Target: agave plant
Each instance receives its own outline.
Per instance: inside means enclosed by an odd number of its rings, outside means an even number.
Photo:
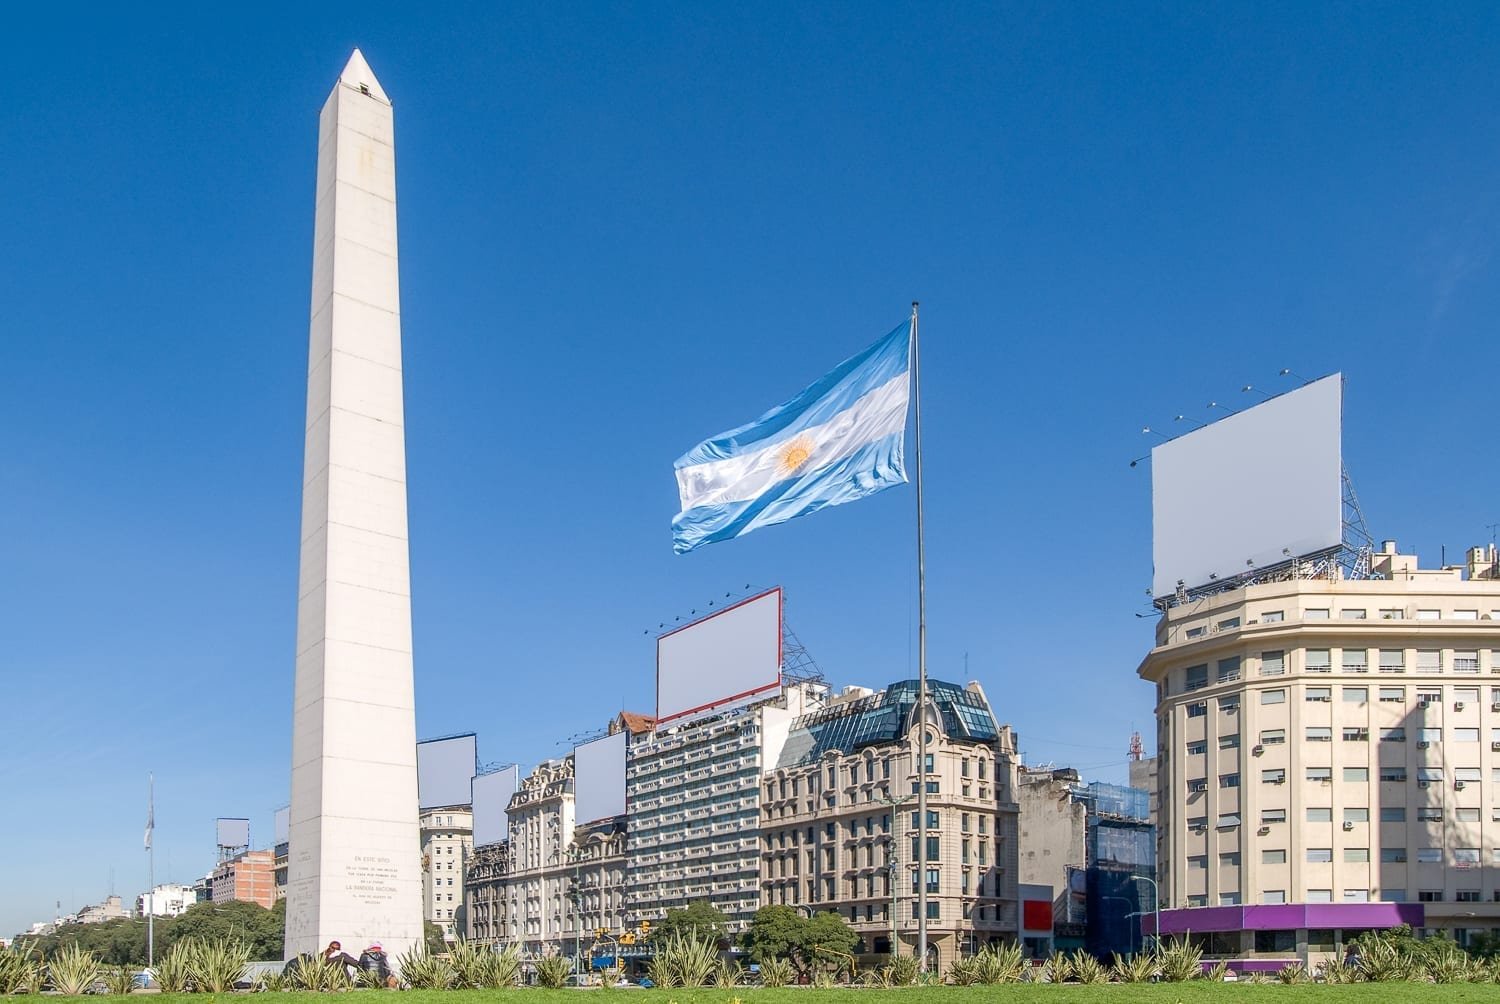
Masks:
[[[1455,953],[1445,953],[1429,961],[1426,967],[1427,976],[1435,983],[1452,983],[1468,981],[1471,974],[1469,961],[1466,956]]]
[[[1173,940],[1161,951],[1159,963],[1161,980],[1168,982],[1181,982],[1200,977],[1202,973],[1202,949],[1184,940]]]
[[[1061,984],[1066,982],[1073,976],[1073,967],[1067,955],[1063,953],[1057,952],[1044,961],[1041,968],[1041,973],[1045,978],[1046,983]]]
[[[8,948],[0,948],[0,996],[12,994],[23,990],[35,994],[41,990],[43,966],[34,941],[18,940]]]
[[[1220,983],[1224,981],[1229,970],[1229,966],[1227,961],[1221,959],[1210,967],[1204,975],[1206,979],[1213,982]]]
[[[1310,982],[1311,978],[1305,966],[1300,961],[1285,966],[1276,973],[1278,983],[1285,985],[1296,985]]]
[[[535,965],[538,985],[550,989],[556,989],[564,987],[568,978],[572,973],[572,961],[565,957],[560,955],[551,955],[539,959]]]
[[[978,983],[990,985],[1018,982],[1029,968],[1026,964],[1019,945],[1007,944],[996,946],[989,946],[974,956],[975,978]]]
[[[456,978],[456,973],[448,961],[429,952],[425,944],[419,941],[400,958],[398,966],[403,982],[411,988],[421,990],[447,990],[453,988]]]
[[[950,964],[947,975],[947,980],[959,986],[969,986],[978,982],[977,975],[977,968],[972,957],[968,958],[957,958]]]
[[[131,993],[135,988],[135,971],[128,967],[116,966],[104,971],[103,978],[109,993],[123,995]]]
[[[249,959],[249,948],[242,942],[228,938],[197,941],[189,958],[189,970],[193,982],[199,992],[222,993],[232,991],[244,977]]]
[[[769,958],[760,963],[759,974],[762,985],[766,987],[784,987],[790,983],[793,975],[793,966],[789,960],[782,958]]]
[[[1319,968],[1318,973],[1323,982],[1327,984],[1346,984],[1356,982],[1360,979],[1360,972],[1356,964],[1333,957],[1324,961]]]
[[[1423,974],[1419,966],[1403,951],[1386,941],[1374,940],[1362,947],[1357,967],[1366,980],[1373,982],[1409,981],[1422,978]]]
[[[484,950],[470,941],[460,938],[449,947],[449,961],[454,973],[454,989],[472,989],[481,987],[480,979],[484,962]]]
[[[1125,958],[1114,952],[1112,959],[1111,971],[1115,980],[1121,983],[1142,983],[1151,980],[1156,974],[1159,968],[1158,960],[1154,953],[1141,953]]]
[[[163,993],[182,993],[188,991],[191,984],[190,961],[194,951],[194,939],[185,939],[173,945],[171,949],[157,959],[150,971],[152,979]]]
[[[482,961],[478,975],[477,986],[484,989],[497,989],[513,987],[517,984],[521,968],[521,958],[515,948],[508,948],[503,951],[488,950],[481,953]]]
[[[290,980],[284,971],[269,970],[260,973],[255,979],[255,988],[260,991],[271,992],[280,992],[289,989]]]
[[[1109,973],[1105,966],[1093,955],[1079,948],[1070,959],[1074,978],[1081,984],[1102,984],[1109,982]]]
[[[902,987],[915,985],[920,969],[917,959],[912,956],[896,956],[882,970],[884,977],[883,985],[893,987]]]
[[[352,985],[347,969],[342,963],[334,960],[327,960],[319,956],[305,956],[285,979],[290,989],[317,992],[335,992],[349,989]]]
[[[96,956],[76,943],[61,948],[47,963],[47,980],[53,989],[64,995],[75,996],[85,993],[102,976],[102,968]]]
[[[723,960],[715,968],[712,974],[712,985],[717,988],[730,988],[736,986],[742,981],[744,974],[743,968],[739,963]]]

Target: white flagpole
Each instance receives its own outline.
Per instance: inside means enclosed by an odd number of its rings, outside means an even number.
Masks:
[[[925,599],[925,565],[923,483],[921,433],[919,344],[918,331],[918,302],[913,301],[910,327],[914,414],[915,473],[917,514],[917,558],[919,609],[918,644],[919,685],[918,702],[918,720],[920,728],[917,815],[918,852],[917,856],[918,920],[917,952],[920,972],[928,970],[928,895],[926,878],[928,861],[927,836],[927,780],[926,763],[928,754],[926,646]]]
[[[148,905],[148,967],[154,965],[154,917],[156,910],[154,874],[154,774],[148,772]]]

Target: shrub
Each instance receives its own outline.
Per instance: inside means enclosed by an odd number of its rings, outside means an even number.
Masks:
[[[129,967],[117,966],[106,971],[104,975],[104,983],[111,994],[127,995],[135,989],[135,971]]]
[[[1173,940],[1159,954],[1160,978],[1167,982],[1181,982],[1200,977],[1202,973],[1202,949],[1184,940]]]
[[[61,949],[47,964],[47,979],[52,988],[63,995],[76,996],[85,993],[101,976],[101,967],[96,956],[75,943]]]
[[[1105,966],[1094,956],[1080,948],[1071,959],[1073,974],[1074,978],[1081,984],[1102,984],[1109,982],[1109,973]]]
[[[718,962],[716,945],[689,936],[673,933],[657,946],[656,954],[647,968],[653,982],[662,987],[701,987],[707,982],[716,969]]]
[[[1140,953],[1126,959],[1115,952],[1112,957],[1111,971],[1115,980],[1122,983],[1141,983],[1149,981],[1157,973],[1158,963],[1154,953]]]
[[[536,964],[536,972],[538,985],[550,989],[556,989],[564,987],[568,978],[572,973],[572,961],[565,957],[558,954],[541,958]]]
[[[1060,984],[1067,982],[1073,974],[1073,968],[1068,956],[1062,953],[1055,953],[1043,962],[1041,969],[1046,982]]]
[[[736,986],[742,981],[744,974],[743,969],[739,963],[722,960],[714,969],[712,975],[712,984],[717,988],[728,988]]]
[[[791,981],[793,970],[792,962],[783,958],[772,958],[761,961],[759,972],[761,982],[764,987],[784,987]]]
[[[400,958],[398,966],[403,982],[412,989],[425,990],[447,990],[453,988],[456,978],[456,972],[448,961],[431,953],[425,943],[417,943]]]
[[[1328,984],[1345,984],[1357,982],[1361,975],[1358,966],[1337,958],[1331,958],[1322,962],[1318,972],[1323,981]]]
[[[903,987],[915,985],[920,971],[918,960],[913,956],[895,956],[882,970],[884,986],[893,987]]]
[[[947,974],[947,979],[956,985],[963,986],[969,986],[978,982],[976,965],[973,958],[958,958],[951,963]]]
[[[283,971],[267,971],[261,973],[256,980],[256,989],[269,992],[278,992],[288,990],[291,982]]]
[[[189,990],[191,982],[190,961],[195,943],[190,938],[173,945],[171,949],[157,959],[150,971],[153,980],[163,993],[183,993]]]
[[[1204,977],[1213,982],[1223,982],[1229,970],[1229,966],[1227,961],[1221,959],[1210,967]]]
[[[8,948],[0,948],[0,995],[7,995],[22,991],[35,993],[40,991],[41,985],[42,964],[34,941],[19,939]]]
[[[1028,968],[1022,956],[1021,948],[1013,943],[997,946],[989,946],[974,956],[973,960],[976,983],[988,985],[1018,982]]]
[[[226,938],[193,942],[188,958],[188,970],[194,985],[199,992],[222,993],[232,991],[236,983],[243,980],[249,958],[249,948],[242,942]]]
[[[1287,965],[1277,972],[1277,980],[1280,984],[1287,985],[1304,984],[1310,982],[1310,976],[1302,963],[1298,962]]]

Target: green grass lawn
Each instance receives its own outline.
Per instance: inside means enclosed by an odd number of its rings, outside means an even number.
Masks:
[[[671,990],[611,990],[405,991],[393,995],[390,1004],[600,1004],[600,997],[618,1004],[729,1004],[737,998],[742,1004],[980,1004],[1064,1001],[1074,1004],[1101,1004],[1222,1002],[1226,1004],[1291,1001],[1367,1002],[1500,1002],[1500,984],[1417,984],[1397,983],[1299,986],[1228,984],[1196,981],[1178,984],[1068,985],[1055,986],[1026,984],[977,987],[940,987],[888,990],[853,988],[818,990],[807,988],[766,989],[762,988]],[[265,1004],[310,1004],[315,1000],[328,1001],[328,996],[308,993],[273,993],[253,998]],[[215,995],[140,995],[142,1004],[210,1004]],[[379,991],[359,991],[361,998],[374,997]]]

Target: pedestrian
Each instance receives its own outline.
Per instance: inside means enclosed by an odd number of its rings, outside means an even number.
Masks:
[[[390,987],[392,979],[388,958],[379,941],[372,941],[359,958],[358,965],[361,971],[367,974],[374,973],[380,985]]]
[[[360,966],[358,960],[343,952],[341,944],[338,940],[331,941],[323,954],[324,963],[336,963],[343,967],[346,975],[352,975],[351,968],[356,969]]]

